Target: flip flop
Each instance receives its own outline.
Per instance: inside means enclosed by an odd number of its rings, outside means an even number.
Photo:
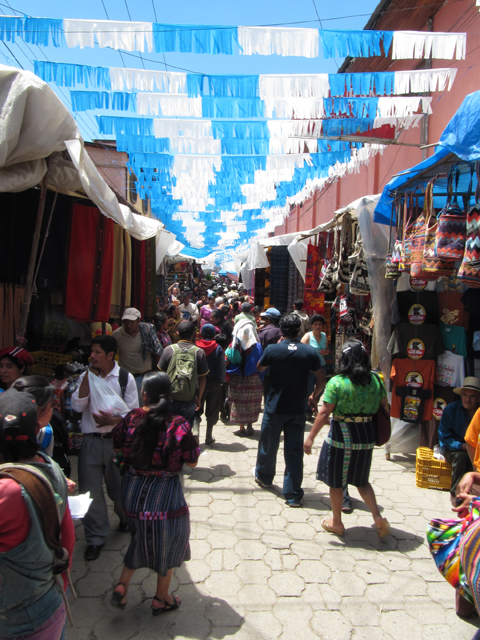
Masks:
[[[329,520],[330,519],[326,518],[322,520],[321,525],[324,530],[330,533],[332,533],[339,536],[344,536],[345,534],[345,528],[343,525],[341,528],[333,527],[333,526],[329,524]]]
[[[380,527],[376,527],[376,529],[379,539],[381,540],[390,535],[390,526],[387,519],[386,518],[382,518],[382,522]]]
[[[127,592],[126,585],[120,581],[116,586],[113,592],[111,601],[114,606],[118,606],[122,609],[125,609],[127,602],[122,602],[123,599],[126,598]],[[123,586],[124,590],[123,594],[116,590],[119,586]]]
[[[173,602],[169,603],[155,596],[152,599],[158,602],[163,603],[164,606],[159,608],[151,606],[153,616],[157,616],[162,614],[166,612],[172,611],[180,607],[181,601],[178,596],[173,596]]]

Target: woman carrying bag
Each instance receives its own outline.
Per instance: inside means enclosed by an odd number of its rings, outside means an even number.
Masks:
[[[382,539],[391,533],[388,521],[381,517],[373,489],[369,482],[369,478],[373,449],[376,443],[377,435],[372,419],[381,404],[388,408],[385,387],[381,381],[371,370],[370,359],[362,343],[357,340],[350,340],[344,343],[337,374],[326,384],[323,402],[311,430],[304,443],[304,452],[310,454],[316,436],[332,415],[330,431],[322,446],[317,469],[317,478],[329,486],[333,519],[323,519],[321,524],[326,531],[341,536],[345,535],[345,528],[342,522],[342,513],[343,491],[349,484],[356,486],[362,498],[372,513],[379,538]]]

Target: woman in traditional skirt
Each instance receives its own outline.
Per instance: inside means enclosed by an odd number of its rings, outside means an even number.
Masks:
[[[181,602],[177,596],[170,595],[168,591],[174,569],[190,558],[190,526],[189,513],[178,475],[184,464],[191,467],[196,466],[200,451],[187,421],[183,417],[171,415],[169,397],[171,384],[167,374],[153,372],[145,375],[142,386],[143,408],[131,410],[113,430],[113,444],[121,468],[125,469],[122,485],[122,499],[131,534],[131,542],[126,554],[122,574],[112,596],[112,603],[122,608],[126,607],[126,599],[129,583],[136,569],[149,568],[158,574],[156,594],[151,607],[154,616],[178,608]]]
[[[341,518],[342,514],[343,490],[350,484],[356,486],[362,498],[372,513],[379,538],[385,538],[390,532],[389,522],[380,515],[373,489],[369,482],[370,467],[377,434],[372,422],[372,417],[378,410],[381,403],[388,408],[385,388],[379,377],[372,374],[370,359],[361,342],[357,340],[350,340],[344,344],[337,374],[326,385],[322,405],[304,445],[305,453],[310,454],[315,437],[324,425],[328,423],[330,414],[333,414],[329,433],[322,446],[317,469],[317,478],[329,486],[333,518],[323,520],[321,524],[326,531],[342,536],[346,531]]]
[[[253,322],[246,318],[236,323],[232,339],[232,343],[226,351],[226,356],[228,360],[226,372],[229,376],[229,383],[228,400],[230,407],[230,422],[239,423],[240,429],[234,433],[239,436],[254,435],[253,423],[257,421],[260,413],[263,394],[262,379],[264,375],[257,372],[256,366],[263,352]]]

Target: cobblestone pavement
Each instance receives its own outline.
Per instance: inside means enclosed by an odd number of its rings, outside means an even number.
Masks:
[[[449,493],[415,488],[414,457],[397,456],[387,463],[381,450],[375,450],[371,478],[379,503],[392,527],[392,536],[379,542],[369,513],[352,487],[354,513],[343,518],[348,532],[343,539],[324,532],[319,523],[329,512],[328,489],[314,478],[322,434],[317,439],[313,454],[305,457],[303,509],[289,508],[282,499],[283,443],[279,451],[277,483],[272,491],[262,490],[253,481],[259,425],[253,438],[239,438],[233,435],[234,427],[217,424],[214,434],[217,442],[212,449],[203,445],[198,467],[184,475],[185,493],[190,507],[192,560],[176,571],[171,586],[182,599],[180,610],[157,617],[151,615],[150,606],[156,583],[155,573],[140,569],[133,578],[128,595],[128,604],[124,612],[110,605],[111,592],[120,575],[123,555],[128,545],[128,536],[115,531],[119,520],[112,514],[112,532],[98,560],[88,563],[83,560],[85,544],[81,523],[76,523],[77,541],[72,575],[79,599],[70,597],[75,626],[67,630],[67,640],[151,640],[165,638],[260,640],[326,639],[339,640],[425,640],[450,639],[471,640],[479,626],[478,617],[469,623],[458,618],[454,611],[454,591],[437,572],[425,541],[426,524],[430,518],[450,516]]]

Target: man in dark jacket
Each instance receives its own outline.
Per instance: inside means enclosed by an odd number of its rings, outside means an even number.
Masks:
[[[264,351],[269,344],[277,344],[282,337],[282,333],[279,327],[279,322],[282,314],[275,308],[271,307],[264,312],[260,313],[260,317],[264,324],[263,328],[258,330],[259,341]],[[270,387],[270,366],[265,370],[263,380],[264,400],[265,402],[268,395]]]
[[[319,396],[325,384],[325,376],[318,353],[309,345],[302,344],[298,339],[301,323],[301,318],[293,313],[282,318],[280,326],[284,340],[280,343],[268,345],[257,365],[257,370],[262,373],[270,365],[270,389],[265,402],[255,473],[255,481],[263,488],[271,488],[275,476],[277,454],[281,434],[284,434],[284,449],[285,467],[283,487],[283,494],[288,505],[292,507],[299,507],[304,493],[301,487],[303,479],[303,442],[306,416],[307,384],[310,371],[315,374],[317,381],[312,400]]]
[[[218,422],[222,399],[222,386],[225,382],[226,371],[225,356],[222,347],[218,345],[215,339],[216,332],[215,327],[211,324],[205,324],[201,331],[201,339],[197,340],[196,345],[204,351],[207,359],[209,371],[206,377],[206,384],[202,399],[200,411],[197,412],[195,418],[199,420],[201,415],[205,412],[207,424],[205,442],[208,445],[212,445],[215,441],[212,435],[214,426]]]

